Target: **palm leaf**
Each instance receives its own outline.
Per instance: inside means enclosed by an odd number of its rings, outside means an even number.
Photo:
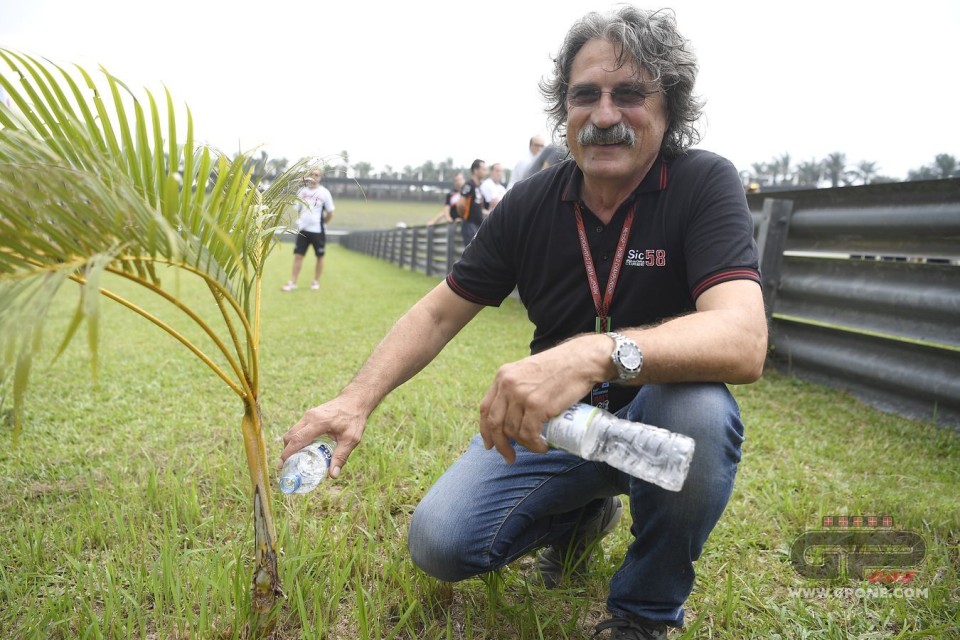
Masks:
[[[149,91],[141,98],[105,70],[96,79],[82,68],[68,69],[49,62],[0,48],[0,59],[9,68],[0,73],[0,85],[12,98],[11,106],[0,105],[0,332],[3,357],[1,371],[13,392],[15,440],[23,424],[23,398],[54,300],[65,283],[74,283],[79,291],[76,309],[60,340],[57,355],[64,350],[85,323],[94,380],[100,338],[99,299],[102,294],[153,322],[197,356],[238,395],[245,407],[242,427],[253,486],[257,559],[253,590],[254,611],[269,610],[278,592],[275,545],[265,449],[258,400],[259,390],[260,280],[282,216],[294,200],[291,180],[301,172],[304,162],[293,167],[264,189],[250,181],[253,164],[245,153],[231,160],[211,147],[194,147],[192,118],[186,110],[186,140],[178,143],[175,103],[165,88],[165,114]],[[168,303],[172,315],[187,318],[202,330],[202,342],[177,331],[169,317],[156,315],[111,289],[109,276],[132,282]],[[207,284],[216,305],[197,308],[177,296],[176,278],[165,278],[172,268],[188,277],[200,278]]]

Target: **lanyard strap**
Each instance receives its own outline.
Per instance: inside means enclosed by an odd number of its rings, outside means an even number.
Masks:
[[[630,210],[624,220],[604,294],[601,299],[600,287],[588,241],[585,227],[579,202],[575,202],[575,211],[581,250],[590,289],[597,314],[598,325],[596,329],[600,332],[609,331],[608,314],[611,306],[614,293],[620,274],[635,211],[635,204]]]

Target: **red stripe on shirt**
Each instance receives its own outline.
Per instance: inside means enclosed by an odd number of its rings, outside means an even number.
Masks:
[[[692,296],[695,301],[704,291],[723,282],[742,279],[754,280],[757,284],[761,284],[761,280],[759,275],[754,269],[747,269],[739,268],[715,273],[701,280],[692,290]]]
[[[487,306],[499,306],[501,301],[492,299],[488,299],[478,296],[467,290],[456,282],[452,273],[447,276],[446,281],[449,287],[459,296],[471,302]]]

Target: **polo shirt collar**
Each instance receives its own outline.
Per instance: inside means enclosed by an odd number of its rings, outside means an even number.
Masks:
[[[668,182],[668,169],[669,163],[665,161],[661,153],[657,158],[642,181],[625,202],[630,202],[641,194],[658,192],[666,189]],[[583,182],[583,173],[575,161],[571,160],[573,167],[562,192],[561,201],[572,202],[580,201]]]

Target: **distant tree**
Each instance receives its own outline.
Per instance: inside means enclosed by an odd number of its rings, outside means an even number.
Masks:
[[[812,159],[809,161],[801,162],[798,166],[796,172],[797,183],[801,186],[814,187],[818,186],[823,177],[824,170],[822,162]]]
[[[878,172],[877,162],[871,161],[861,161],[852,172],[851,175],[855,176],[862,184],[866,185],[873,182]]]
[[[353,169],[357,177],[362,178],[369,178],[371,174],[372,170],[372,164],[364,161],[360,161],[353,165]]]
[[[791,180],[791,158],[789,153],[785,153],[778,158],[775,158],[771,165],[773,167],[774,177],[774,182],[776,182],[777,173],[782,177],[782,183],[789,183]]]
[[[438,180],[442,181],[448,178],[456,172],[452,158],[449,157],[438,164]]]
[[[437,168],[432,161],[428,160],[420,167],[421,180],[430,181],[434,181],[439,179],[438,177],[439,173]]]
[[[289,162],[286,158],[274,158],[267,161],[264,174],[264,181],[267,183],[271,183],[280,177],[287,169]]]
[[[935,169],[929,166],[924,166],[917,169],[908,171],[907,180],[910,181],[932,180],[940,178]]]
[[[846,162],[846,158],[845,154],[838,152],[830,153],[823,163],[823,168],[826,178],[830,181],[831,187],[836,187],[847,183]]]
[[[938,154],[934,160],[934,169],[939,173],[938,178],[948,178],[960,175],[960,170],[958,170],[958,163],[956,158],[949,154]]]
[[[960,164],[954,156],[950,154],[937,154],[932,164],[923,166],[918,169],[910,170],[907,176],[907,181],[943,179],[960,176]]]

